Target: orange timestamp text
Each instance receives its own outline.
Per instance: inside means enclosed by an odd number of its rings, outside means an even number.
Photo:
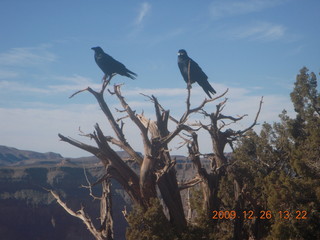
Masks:
[[[292,219],[303,220],[308,219],[308,212],[304,210],[290,211],[283,211],[273,212],[269,210],[262,210],[258,212],[251,210],[239,212],[233,210],[229,211],[228,210],[224,211],[215,211],[217,210],[211,212],[213,213],[212,218],[213,219],[217,220],[220,219],[228,219],[232,220],[237,218],[248,219],[260,219],[269,220],[275,217],[277,217],[281,219]]]

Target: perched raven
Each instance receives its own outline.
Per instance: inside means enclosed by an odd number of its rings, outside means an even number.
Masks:
[[[97,64],[104,73],[105,74],[103,78],[105,80],[114,74],[118,74],[124,76],[134,79],[137,75],[137,74],[127,69],[124,64],[121,63],[113,58],[109,55],[105,53],[101,47],[92,47],[91,49],[95,51],[95,53],[94,57]]]
[[[208,79],[207,75],[204,73],[197,63],[190,58],[187,54],[187,52],[183,49],[182,49],[178,51],[178,65],[181,73],[185,81],[188,85],[190,88],[192,83],[196,82],[200,85],[209,97],[212,98],[210,94],[215,94],[216,92],[210,84],[207,79]]]

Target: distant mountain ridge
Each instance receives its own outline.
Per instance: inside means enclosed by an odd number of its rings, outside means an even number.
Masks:
[[[47,161],[49,160],[58,162],[62,160],[63,158],[60,154],[51,152],[43,153],[41,153],[33,151],[25,150],[21,150],[16,148],[0,145],[0,166],[3,166],[14,165],[20,162],[27,161],[35,161],[33,162],[40,161]]]
[[[61,154],[52,152],[41,153],[39,152],[27,150],[22,150],[12,147],[0,145],[0,167],[28,166],[44,165],[55,166],[77,165],[90,164],[95,164],[93,165],[101,164],[101,162],[98,158],[94,156],[90,156],[74,158],[64,158]],[[190,160],[186,156],[178,155],[171,155],[172,159],[175,159],[176,163],[176,167],[180,168],[179,167],[180,164],[191,164]],[[120,158],[129,160],[130,156],[124,151],[116,151]],[[210,161],[203,159],[202,160],[204,164],[208,165]],[[231,153],[226,153],[227,158],[231,158]],[[138,152],[138,154],[142,156],[142,153]]]
[[[37,151],[23,150],[17,149],[17,148],[0,145],[0,167],[7,166],[26,166],[46,164],[53,165],[57,165],[84,164],[82,163],[91,164],[96,164],[100,163],[99,159],[94,156],[81,157],[77,158],[64,158],[61,154],[52,152],[43,153],[35,152]],[[118,151],[119,156],[123,159],[129,158],[128,154],[123,151]],[[142,153],[137,153],[140,154]]]

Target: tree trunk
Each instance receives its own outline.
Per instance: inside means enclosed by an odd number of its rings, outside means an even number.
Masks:
[[[100,218],[101,226],[100,230],[102,235],[108,240],[112,240],[114,239],[113,226],[112,205],[112,195],[110,185],[111,184],[109,179],[102,182],[102,194],[100,202]]]
[[[180,231],[187,226],[187,222],[185,216],[182,202],[181,197],[176,178],[176,171],[173,167],[168,172],[161,176],[161,177],[158,181],[158,186],[164,201],[168,209],[170,217],[170,222]]]

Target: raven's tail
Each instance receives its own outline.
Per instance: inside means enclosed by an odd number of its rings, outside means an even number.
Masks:
[[[202,87],[205,92],[209,97],[210,98],[212,98],[210,94],[211,93],[212,95],[216,93],[216,92],[207,80],[198,84]]]
[[[137,76],[137,74],[127,69],[126,70],[126,74],[124,75],[134,80]]]

